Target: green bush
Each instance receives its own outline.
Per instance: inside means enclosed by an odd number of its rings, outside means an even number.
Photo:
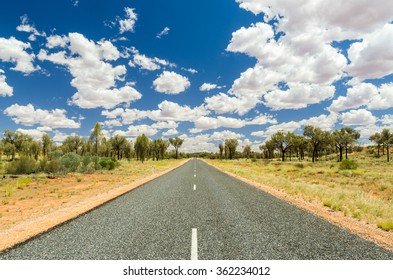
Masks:
[[[339,168],[341,170],[353,170],[357,169],[358,165],[355,161],[351,160],[348,160],[346,159],[344,160],[340,163]]]
[[[63,170],[62,164],[61,164],[60,160],[56,159],[53,159],[49,161],[44,159],[45,160],[41,160],[39,164],[39,171],[50,174],[57,174],[62,172]]]
[[[111,159],[102,159],[99,161],[99,165],[104,169],[112,170],[116,167],[116,163]]]
[[[38,168],[36,161],[34,159],[27,157],[21,157],[20,159],[16,160],[13,161],[8,164],[6,168],[6,172],[9,174],[16,174],[14,175],[21,174],[30,174],[36,172]]]
[[[73,152],[70,152],[61,157],[60,161],[62,165],[63,165],[67,172],[76,172],[82,159],[79,155]]]

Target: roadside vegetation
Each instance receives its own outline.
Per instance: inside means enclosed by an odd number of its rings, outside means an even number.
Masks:
[[[180,163],[175,158],[179,157],[178,148],[180,148],[183,140],[177,137],[169,140],[159,139],[150,139],[144,135],[138,136],[134,144],[123,136],[116,135],[108,139],[103,136],[101,126],[97,123],[92,130],[91,135],[85,138],[77,135],[68,135],[62,143],[55,143],[48,134],[44,134],[41,139],[35,140],[30,136],[19,131],[5,130],[0,145],[0,230],[4,230],[27,219],[49,213],[61,208],[65,205],[69,205],[93,196],[105,193],[115,188],[125,185],[171,168]],[[176,145],[173,150],[167,151],[173,141]],[[182,158],[185,154],[180,154]]]
[[[260,147],[261,153],[251,151],[250,146],[243,147],[243,152],[237,151],[233,156],[233,146],[238,146],[237,141],[233,139],[225,141],[218,146],[218,152],[207,155],[208,162],[224,170],[282,191],[294,197],[299,197],[308,202],[315,203],[328,207],[333,211],[338,211],[349,217],[375,225],[386,231],[393,231],[393,174],[390,159],[390,149],[393,142],[393,134],[387,129],[373,135],[369,138],[377,145],[365,147],[360,147],[356,140],[360,137],[359,133],[350,128],[343,128],[330,133],[313,126],[305,126],[303,135],[297,135],[280,131],[276,133]]]

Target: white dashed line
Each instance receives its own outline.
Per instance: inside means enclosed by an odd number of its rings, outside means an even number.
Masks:
[[[192,229],[191,247],[191,260],[198,260],[198,253],[197,236],[197,229],[195,228]]]
[[[194,183],[194,192],[196,189],[196,185]]]

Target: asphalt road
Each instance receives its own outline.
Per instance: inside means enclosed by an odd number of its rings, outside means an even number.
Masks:
[[[286,259],[393,259],[393,253],[383,249],[317,217],[218,171],[199,160],[192,160],[183,166],[84,215],[28,242],[0,255],[0,259],[129,259]]]

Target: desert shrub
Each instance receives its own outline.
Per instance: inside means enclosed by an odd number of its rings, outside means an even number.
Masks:
[[[295,166],[297,168],[304,168],[304,164],[300,163],[296,163]]]
[[[63,154],[64,153],[60,150],[55,150],[50,152],[49,153],[49,157],[51,160],[56,159],[60,159]]]
[[[44,159],[45,160],[41,160],[39,164],[39,171],[50,174],[57,174],[62,172],[63,171],[63,167],[59,159],[53,159],[49,161]]]
[[[393,230],[393,220],[384,220],[386,221],[382,221],[377,224],[378,227],[386,231],[388,231]]]
[[[99,165],[104,169],[112,170],[116,167],[116,163],[111,159],[102,159],[99,161]]]
[[[38,167],[36,162],[34,159],[27,157],[21,157],[20,159],[16,160],[13,161],[8,164],[6,168],[6,172],[9,174],[30,174],[36,172]]]
[[[61,157],[60,161],[62,165],[63,165],[67,172],[76,172],[82,159],[79,155],[73,152],[70,152]]]
[[[344,160],[340,163],[339,168],[341,170],[353,170],[357,169],[358,165],[354,160],[348,160],[346,159]]]

